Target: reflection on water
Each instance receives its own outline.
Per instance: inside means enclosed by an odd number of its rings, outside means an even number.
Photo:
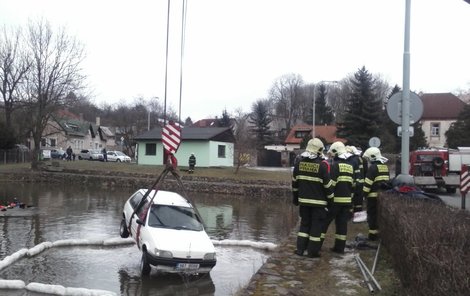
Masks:
[[[184,278],[178,275],[167,275],[157,274],[153,271],[149,278],[141,278],[139,270],[140,253],[135,245],[118,247],[63,247],[50,249],[32,258],[25,258],[0,271],[0,279],[21,279],[27,283],[34,282],[84,288],[109,290],[121,295],[231,295],[247,284],[251,277],[265,261],[270,254],[264,251],[247,247],[225,246],[216,246],[218,262],[209,276]],[[0,260],[23,248],[30,248],[42,242],[63,239],[105,239],[117,237],[124,203],[134,190],[90,188],[75,186],[61,186],[46,184],[0,184],[0,204],[15,199],[32,206],[25,209],[14,208],[0,213]],[[252,197],[226,196],[202,194],[191,194],[206,225],[206,230],[212,239],[248,240],[277,243],[286,237],[296,222],[297,212],[287,201],[271,200],[267,201]],[[33,295],[24,291],[18,292],[2,290],[0,295]]]

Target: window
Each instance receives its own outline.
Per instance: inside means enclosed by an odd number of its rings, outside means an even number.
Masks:
[[[57,142],[55,138],[51,138],[50,141],[50,146],[52,147],[56,147],[56,144]]]
[[[310,131],[296,131],[295,134],[295,138],[302,138],[302,139],[307,135],[311,133]]]
[[[46,138],[42,138],[41,141],[41,147],[46,147],[47,145],[47,139]]]
[[[224,145],[218,145],[218,157],[221,158],[225,158],[226,156],[226,146]]]
[[[440,135],[440,123],[431,123],[431,137],[439,137]]]
[[[156,155],[156,144],[154,143],[147,143],[145,147],[145,155]]]

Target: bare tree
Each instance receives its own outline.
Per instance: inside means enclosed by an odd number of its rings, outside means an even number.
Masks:
[[[43,19],[36,22],[30,22],[28,28],[26,43],[29,53],[32,58],[32,66],[26,77],[26,82],[23,89],[23,100],[31,116],[31,130],[34,142],[34,148],[35,156],[32,163],[32,168],[37,170],[40,153],[40,144],[43,133],[52,115],[58,110],[70,104],[68,99],[77,97],[66,96],[71,92],[75,92],[82,89],[85,77],[82,73],[81,64],[84,58],[84,49],[77,39],[67,35],[65,29],[61,28],[56,32],[53,31],[50,24]]]
[[[250,159],[252,153],[250,153],[253,148],[251,135],[249,131],[249,114],[243,113],[240,109],[236,110],[233,119],[234,123],[232,127],[235,139],[235,153],[234,157],[236,161],[236,167],[235,174],[237,174],[239,170],[240,166],[242,166],[249,163]]]
[[[10,131],[12,127],[12,114],[17,107],[18,109],[18,93],[20,86],[24,79],[31,65],[31,62],[29,58],[21,48],[21,40],[22,36],[21,29],[8,29],[5,25],[0,33],[0,93],[4,102],[3,106],[5,114],[5,128]]]
[[[302,78],[300,75],[292,74],[287,74],[278,79],[271,88],[270,93],[270,100],[274,101],[275,115],[279,118],[283,118],[285,123],[286,130],[290,130],[295,123],[297,119],[301,119],[306,106],[306,99],[305,92],[302,88],[304,83]]]

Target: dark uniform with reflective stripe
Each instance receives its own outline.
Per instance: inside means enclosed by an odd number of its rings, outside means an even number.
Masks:
[[[367,217],[369,228],[369,240],[376,240],[378,237],[379,229],[378,231],[377,214],[377,202],[378,194],[382,184],[388,182],[390,178],[388,166],[378,161],[372,161],[367,171],[366,176],[364,182],[364,186],[363,190],[367,200]]]
[[[358,155],[351,155],[350,159],[352,166],[353,164],[356,183],[355,184],[353,198],[353,212],[357,212],[362,211],[363,207],[363,198],[364,194],[363,194],[364,172],[364,165],[362,157]]]
[[[334,194],[333,205],[328,210],[327,218],[322,231],[322,242],[326,234],[329,226],[334,218],[336,227],[335,242],[333,249],[334,252],[343,253],[345,248],[347,232],[347,224],[350,217],[350,212],[352,204],[353,188],[356,180],[353,166],[350,158],[347,159],[335,158],[331,167],[330,175],[334,185]]]
[[[332,182],[329,175],[329,164],[320,157],[314,158],[302,157],[298,163],[294,167],[292,183],[293,197],[293,203],[300,206],[299,211],[301,220],[300,227],[297,238],[297,248],[296,253],[302,255],[306,249],[309,257],[318,257],[321,246],[320,237],[323,224],[326,217],[326,208],[328,203],[328,199],[332,199]]]

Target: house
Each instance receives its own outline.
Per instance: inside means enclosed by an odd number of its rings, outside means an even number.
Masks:
[[[312,133],[312,126],[305,124],[297,124],[290,130],[286,138],[285,142],[285,146],[287,151],[292,151],[300,149],[300,145],[304,137]],[[315,132],[316,136],[324,140],[326,142],[323,144],[327,145],[337,141],[341,141],[344,142],[344,139],[336,138],[336,130],[337,130],[336,126],[330,125],[325,125],[323,126],[315,126]]]
[[[49,121],[43,133],[40,148],[43,149],[61,149],[65,150],[68,146],[72,147],[73,151],[78,152],[83,149],[100,149],[103,147],[114,147],[114,135],[109,128],[100,126],[100,118],[96,117],[96,123],[91,123],[83,120],[82,117],[65,110],[61,110],[53,115]]]
[[[446,139],[445,134],[453,122],[457,121],[460,112],[464,109],[465,103],[456,96],[450,93],[427,93],[419,95],[423,103],[423,114],[421,118],[422,127],[429,147],[444,147],[446,144]]]
[[[186,127],[181,130],[181,143],[175,155],[180,166],[187,166],[189,157],[191,153],[195,154],[197,160],[196,167],[204,167],[233,166],[234,160],[234,144],[235,140],[231,128],[224,128],[216,127],[210,128]],[[134,138],[137,144],[136,153],[138,165],[163,165],[162,128],[154,128]]]

